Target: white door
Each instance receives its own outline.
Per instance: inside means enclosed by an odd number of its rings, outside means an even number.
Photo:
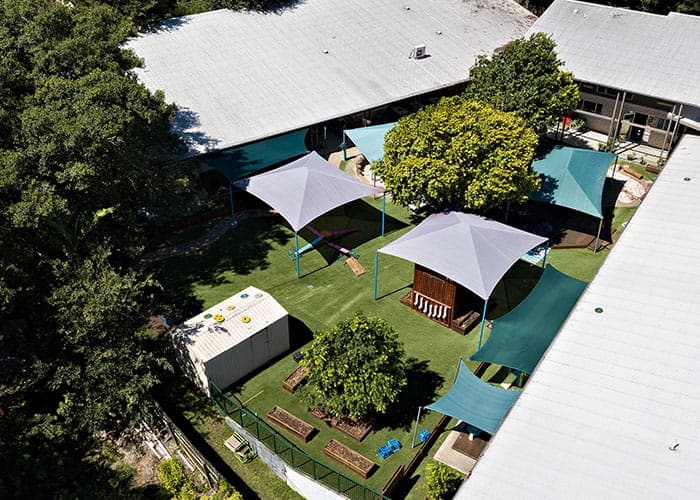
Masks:
[[[267,328],[257,333],[251,338],[254,366],[256,368],[267,362],[270,358],[269,343]]]

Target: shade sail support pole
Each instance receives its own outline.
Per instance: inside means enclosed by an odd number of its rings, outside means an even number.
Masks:
[[[300,260],[299,247],[298,234],[295,230],[295,259],[296,275],[297,279],[300,279]]]
[[[600,236],[602,228],[603,221],[603,217],[601,217],[597,233],[596,240],[594,248],[594,253],[597,253],[599,244]]]
[[[384,192],[382,198],[382,209],[381,230],[381,236],[383,237],[385,234],[385,221],[386,201],[386,192]]]
[[[415,423],[413,436],[412,443],[412,448],[414,448],[417,434],[417,431],[421,414],[422,407],[419,406],[417,414],[416,422]]]
[[[542,265],[543,270],[546,266],[546,262],[548,254],[549,249],[550,247],[550,243],[548,239],[545,245],[545,250]]]
[[[478,342],[478,349],[480,349],[482,344],[482,339],[485,325],[486,317],[486,311],[488,303],[488,299],[485,299],[484,304],[484,306],[482,316],[482,321],[481,321],[479,337]]]
[[[342,156],[344,161],[347,161],[347,154],[346,137],[344,129],[343,131],[343,140],[341,144],[342,152]]]
[[[379,254],[377,250],[375,253],[374,275],[373,280],[373,300],[375,301],[377,300],[378,278],[378,274]]]

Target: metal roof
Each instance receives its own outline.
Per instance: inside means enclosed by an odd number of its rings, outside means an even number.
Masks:
[[[173,329],[172,334],[178,342],[185,346],[191,354],[199,360],[205,362],[232,348],[278,320],[284,318],[288,313],[271,295],[250,285],[244,290],[213,306]],[[224,317],[224,321],[218,322],[213,317],[219,314]],[[243,317],[247,317],[248,322],[244,322]],[[212,317],[205,318],[205,314]]]
[[[478,55],[489,54],[496,48],[523,35],[536,17],[512,0],[305,0],[291,8],[271,13],[222,10],[168,20],[156,29],[138,36],[127,43],[144,61],[144,66],[133,71],[150,90],[163,90],[167,101],[173,101],[180,107],[174,127],[189,143],[192,153],[223,149],[297,129],[459,83],[467,79],[469,70]],[[425,44],[428,56],[419,60],[408,58],[413,47]]]
[[[675,13],[660,15],[571,0],[555,0],[551,5],[528,31],[528,35],[539,31],[551,35],[556,43],[559,57],[578,80],[680,103],[700,105],[700,16]]]
[[[697,498],[700,494],[700,393],[698,389],[698,362],[700,355],[700,219],[694,215],[700,212],[700,137],[687,135],[682,139],[654,185],[560,331],[466,482],[462,484],[456,498],[466,499],[621,498]]]

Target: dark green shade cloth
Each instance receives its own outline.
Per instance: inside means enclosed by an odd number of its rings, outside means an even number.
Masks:
[[[305,144],[305,140],[307,128],[277,136],[245,145],[232,148],[219,152],[201,157],[200,161],[207,166],[217,170],[225,176],[232,182],[251,175],[278,163],[298,157],[308,152]]]
[[[501,317],[493,321],[493,327],[486,343],[470,359],[474,361],[482,361],[501,365],[528,373],[532,372],[583,292],[587,284],[560,272],[551,266],[547,266],[535,287],[527,297],[515,308]]]
[[[520,390],[507,390],[496,387],[476,377],[466,366],[461,359],[457,379],[446,395],[426,408],[461,420],[490,434],[494,434],[503,419],[519,395]]]

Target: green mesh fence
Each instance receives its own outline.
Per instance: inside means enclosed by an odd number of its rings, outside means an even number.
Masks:
[[[216,385],[210,382],[210,391],[214,402],[221,413],[230,418],[240,425],[272,451],[291,467],[333,490],[353,500],[388,499],[385,496],[343,474],[317,460],[298,448],[249,410],[236,398],[223,393]]]

